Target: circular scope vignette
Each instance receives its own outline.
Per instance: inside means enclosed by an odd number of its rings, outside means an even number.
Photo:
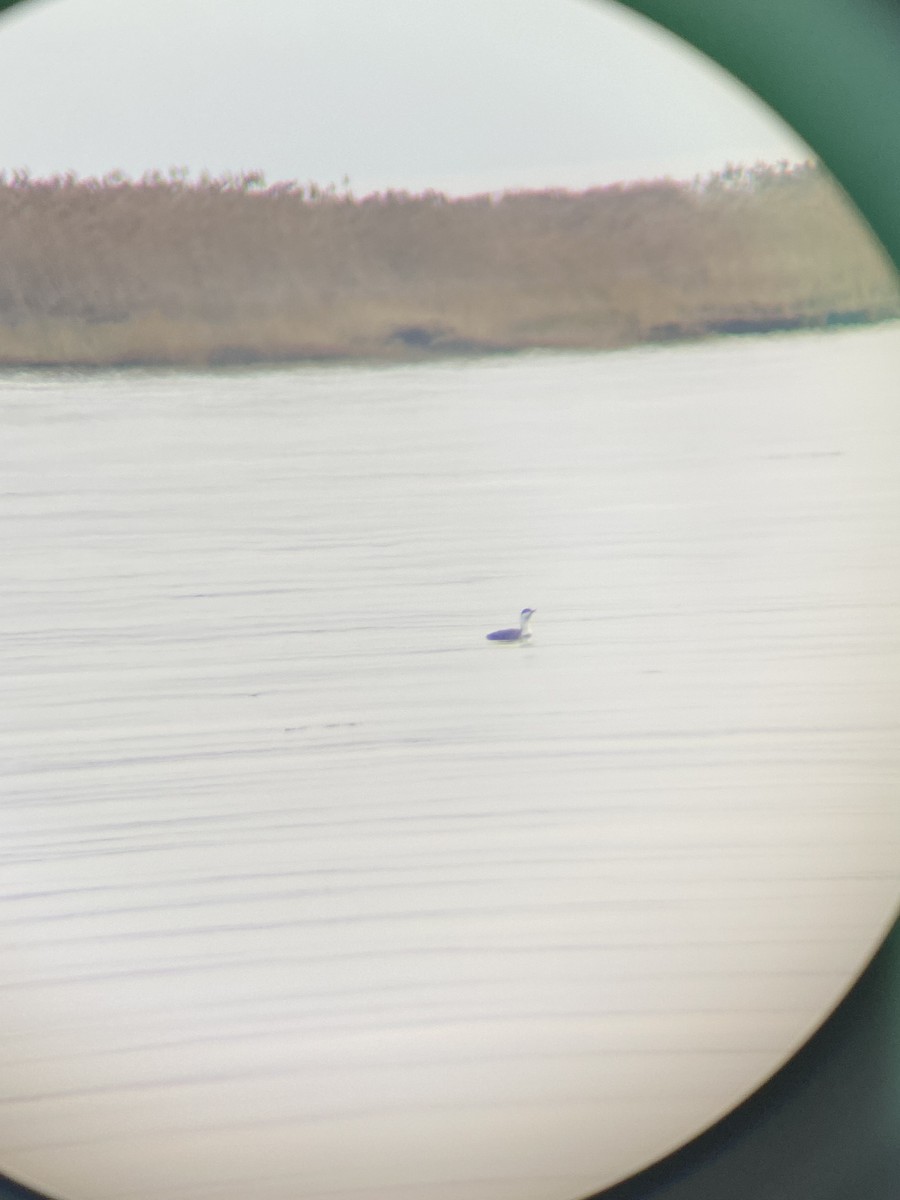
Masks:
[[[900,161],[868,166],[898,92],[887,61],[900,39],[882,9],[850,18],[721,10],[698,18],[631,4],[718,59],[792,121],[808,146],[696,51],[634,14],[600,3],[394,4],[388,23],[358,0],[123,11],[106,0],[69,0],[69,6],[15,5],[0,20],[10,94],[33,94],[36,109],[0,150],[0,510],[6,619],[2,825],[4,969],[0,978],[0,1194],[72,1200],[388,1200],[696,1200],[828,1196],[839,1178],[887,1200],[896,1184],[884,1064],[896,989],[898,604],[896,375],[900,359],[899,227],[890,212]],[[832,70],[843,105],[807,100]],[[41,109],[66,102],[55,130]]]

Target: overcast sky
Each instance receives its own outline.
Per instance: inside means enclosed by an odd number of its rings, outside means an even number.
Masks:
[[[807,158],[808,150],[754,97],[692,49],[609,0],[152,0],[32,0],[0,18],[0,168],[26,167],[39,176],[73,169],[81,175],[185,166],[193,172],[262,169],[268,178],[339,184],[347,176],[356,194],[393,187],[417,191],[431,187],[455,193],[522,187],[579,187],[669,174],[683,179],[733,163]]]

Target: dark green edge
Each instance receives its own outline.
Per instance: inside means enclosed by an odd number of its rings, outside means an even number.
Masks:
[[[900,1193],[900,925],[898,921],[844,1000],[800,1051],[764,1085],[719,1122],[680,1149],[630,1179],[595,1194],[592,1200],[845,1200],[896,1200]],[[900,270],[900,3],[896,0],[617,0],[698,47],[768,102],[804,139],[849,194]],[[43,1200],[43,1194],[2,1178],[0,1193],[6,1200]],[[25,0],[0,0],[1,13]]]
[[[596,1194],[604,1200],[896,1200],[900,1195],[900,922],[896,922],[866,969],[822,1026],[783,1068],[728,1115],[680,1149],[630,1179]],[[900,3],[896,0],[618,0],[696,46],[757,93],[796,130],[844,188],[900,270]]]

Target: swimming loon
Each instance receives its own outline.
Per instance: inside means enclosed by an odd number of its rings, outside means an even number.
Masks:
[[[529,640],[532,636],[529,626],[531,618],[536,610],[525,608],[520,612],[520,627],[498,630],[488,634],[486,639],[506,642],[524,642]]]

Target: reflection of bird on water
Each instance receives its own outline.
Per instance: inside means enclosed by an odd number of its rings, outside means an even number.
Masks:
[[[487,639],[504,642],[515,642],[519,643],[527,641],[532,637],[529,624],[535,610],[525,607],[520,614],[520,627],[498,630],[488,634]]]

